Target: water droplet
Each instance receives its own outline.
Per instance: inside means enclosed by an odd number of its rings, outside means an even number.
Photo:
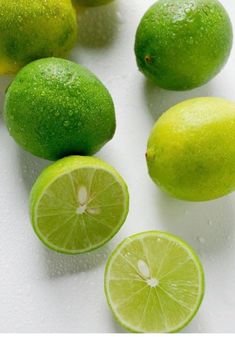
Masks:
[[[198,237],[198,241],[202,244],[206,243],[205,242],[205,238],[203,237]]]
[[[208,224],[211,228],[213,226],[213,222],[210,220],[208,220]]]
[[[194,41],[193,42],[193,37],[190,37],[189,40],[189,44],[192,45],[193,45]]]
[[[118,23],[123,24],[125,23],[125,19],[124,18],[120,12],[118,12],[116,13],[117,21]]]
[[[70,123],[69,121],[66,121],[62,124],[66,127],[68,127]]]

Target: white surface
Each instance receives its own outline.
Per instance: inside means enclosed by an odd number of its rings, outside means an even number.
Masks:
[[[148,176],[144,157],[147,138],[155,120],[162,112],[175,103],[190,97],[211,95],[235,100],[235,56],[233,52],[227,65],[219,76],[207,85],[191,92],[180,93],[164,91],[151,86],[137,70],[133,51],[134,37],[138,22],[153,0],[119,0],[103,8],[86,11],[80,15],[80,41],[71,58],[87,66],[99,76],[110,90],[115,101],[117,117],[117,131],[114,139],[97,155],[116,167],[127,181],[130,192],[130,213],[124,226],[115,238],[102,249],[87,255],[72,257],[59,255],[44,248],[34,234],[30,224],[27,207],[29,191],[35,179],[47,163],[20,150],[9,136],[1,117],[0,124],[0,203],[1,215],[0,272],[0,332],[122,332],[123,330],[115,323],[107,306],[103,291],[103,271],[107,257],[118,242],[130,234],[145,230],[160,229],[174,233],[182,237],[196,249],[201,257],[206,273],[206,295],[202,306],[197,316],[185,331],[190,332],[235,332],[235,225],[234,194],[214,202],[202,203],[186,203],[169,198],[157,189]],[[223,1],[235,23],[235,2],[230,0]],[[1,101],[3,101],[3,93],[9,79],[1,79]]]

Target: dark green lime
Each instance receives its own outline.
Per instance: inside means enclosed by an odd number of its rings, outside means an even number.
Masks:
[[[158,0],[146,13],[141,21],[136,34],[135,50],[138,67],[143,73],[160,87],[175,90],[188,90],[203,85],[215,76],[221,69],[228,59],[232,45],[232,26],[228,15],[226,11],[219,1],[215,0]]]
[[[95,75],[85,68],[73,62],[56,58],[49,58],[36,61],[28,65],[20,71],[10,86],[6,94],[5,109],[4,113],[6,124],[10,133],[17,143],[26,150],[37,156],[53,160],[72,154],[91,155],[101,149],[103,145],[113,137],[115,130],[115,113],[112,99],[108,91]]]

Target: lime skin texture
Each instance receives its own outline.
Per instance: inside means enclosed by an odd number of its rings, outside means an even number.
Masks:
[[[119,323],[126,329],[132,332],[139,333],[164,333],[177,332],[183,329],[196,315],[204,297],[205,287],[205,280],[203,267],[196,253],[189,245],[179,238],[168,233],[157,231],[147,231],[149,232],[138,233],[127,238],[119,244],[110,256],[107,262],[105,270],[104,287],[107,301],[114,316]]]
[[[138,66],[141,72],[158,86],[162,88],[173,90],[188,90],[201,86],[217,75],[224,65],[229,57],[232,45],[233,35],[231,22],[226,11],[219,1],[215,0],[158,0],[146,13],[140,23],[136,34],[135,49],[136,57]]]
[[[74,5],[77,7],[77,6],[92,7],[98,6],[105,5],[113,1],[114,0],[73,0]]]
[[[49,0],[45,1],[39,0],[14,0],[8,1],[4,0],[0,0],[0,10],[1,14],[0,19],[0,74],[7,74],[16,73],[20,68],[34,60],[41,58],[53,56],[58,57],[63,57],[67,55],[76,42],[77,32],[77,25],[76,12],[73,7],[70,0]]]
[[[125,221],[129,208],[129,195],[127,186],[125,182],[118,172],[111,166],[98,158],[85,156],[70,156],[59,160],[46,168],[37,179],[31,191],[30,198],[30,209],[31,221],[35,232],[41,241],[49,248],[58,252],[66,254],[78,254],[87,252],[95,249],[103,245],[113,237],[118,232]],[[80,191],[85,188],[87,192],[86,196],[80,196]],[[83,198],[82,207],[82,211],[78,211],[81,205],[81,197]]]
[[[178,199],[193,201],[205,201],[215,199],[226,195],[235,190],[235,104],[220,98],[206,97],[204,98],[197,98],[185,101],[173,107],[163,114],[156,123],[152,131],[148,141],[148,147],[146,155],[149,173],[154,182],[163,190]]]
[[[56,160],[62,157],[73,154],[90,155],[101,149],[103,145],[113,137],[116,128],[114,104],[108,91],[95,75],[85,68],[70,61],[56,58],[48,58],[35,61],[23,68],[17,75],[7,90],[5,102],[4,115],[6,124],[11,135],[19,145],[29,152],[40,157],[51,160]]]

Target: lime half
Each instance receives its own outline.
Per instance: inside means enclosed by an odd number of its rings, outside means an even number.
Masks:
[[[200,262],[194,251],[185,242],[174,236],[163,232],[151,231],[134,235],[126,239],[118,246],[110,257],[107,263],[105,273],[105,292],[110,307],[114,315],[121,325],[130,331],[151,333],[160,332],[175,332],[180,330],[190,322],[198,310],[203,298],[204,290],[204,273]]]
[[[96,158],[89,157],[71,156],[58,161],[44,170],[33,187],[30,198],[30,208],[32,224],[37,235],[46,246],[61,253],[76,254],[90,251],[102,245],[112,238],[118,231],[125,220],[128,212],[129,198],[127,186],[121,177],[113,167]]]

